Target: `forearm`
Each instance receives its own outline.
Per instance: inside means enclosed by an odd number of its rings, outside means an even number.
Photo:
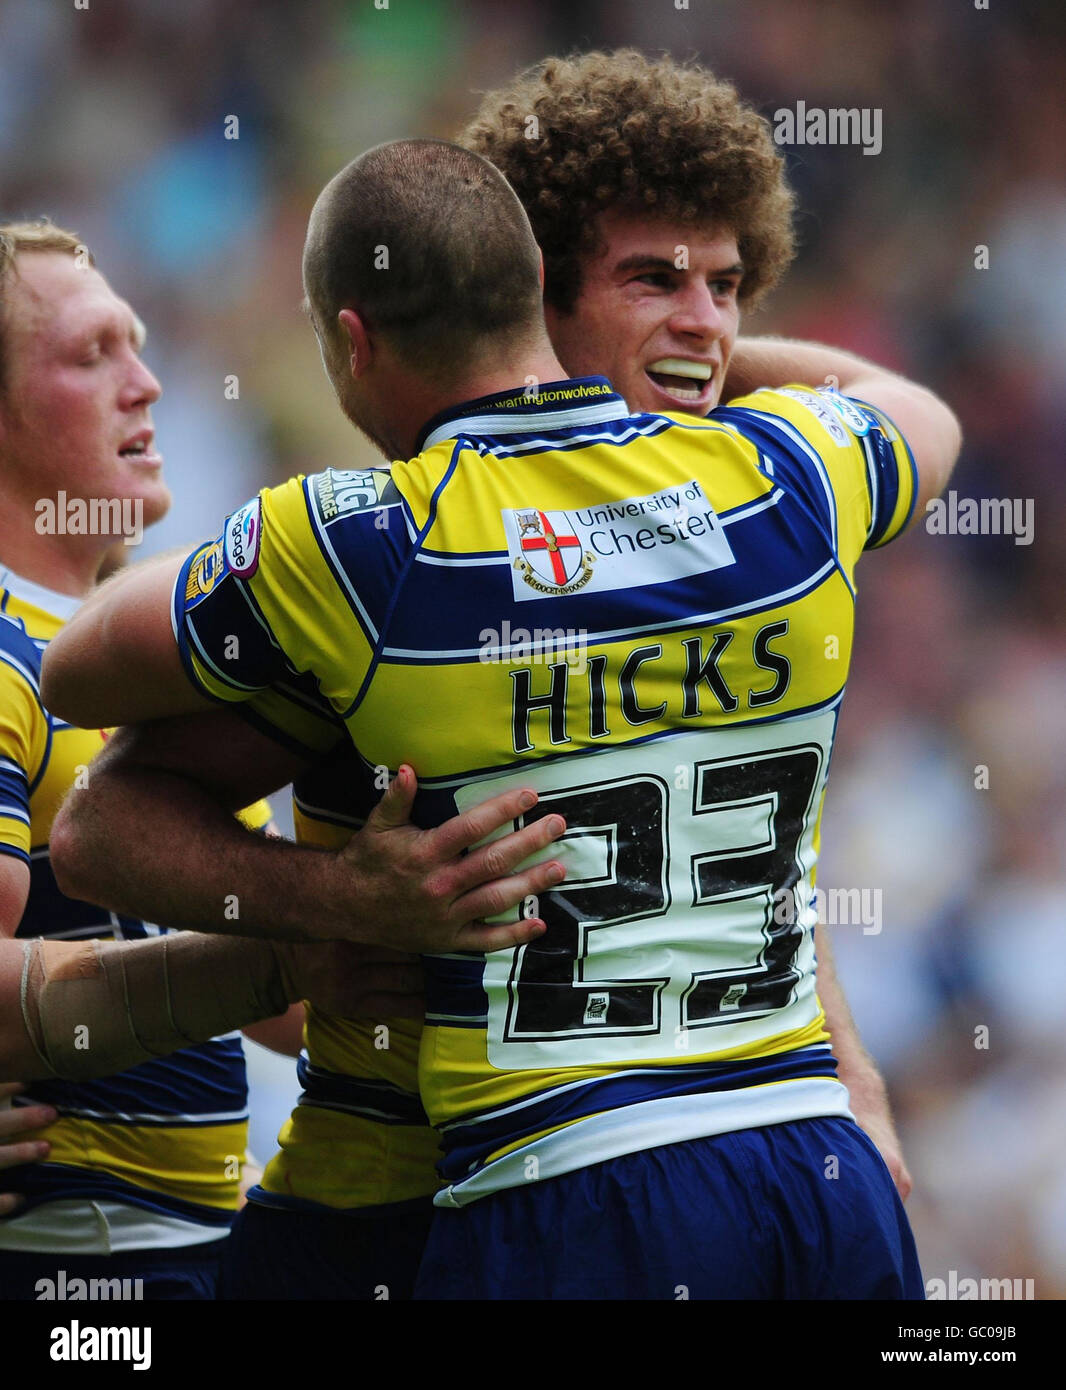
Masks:
[[[839,1074],[848,1090],[853,1115],[880,1151],[904,1201],[910,1193],[910,1178],[888,1100],[888,1090],[874,1060],[864,1047],[839,981],[827,930],[820,922],[814,931],[819,963],[819,997],[824,1010]]]
[[[297,995],[297,986],[286,956],[266,942],[212,940],[181,934],[134,942],[58,942],[37,940],[11,944],[9,950],[18,952],[20,969],[6,960],[2,978],[6,996],[0,1070],[29,1080],[46,1077],[80,1080],[107,1075],[284,1012]]]
[[[763,387],[773,388],[795,383],[817,386],[830,385],[844,393],[861,395],[863,383],[895,378],[901,381],[895,374],[850,352],[820,344],[772,337],[740,337],[736,342],[728,370],[722,397],[723,402]]]
[[[892,1115],[886,1087],[875,1063],[863,1046],[836,974],[828,932],[820,922],[816,929],[818,969],[818,993],[824,1010],[834,1052],[837,1058],[840,1078],[848,1088],[851,1109],[857,1121],[875,1143],[883,1158],[902,1199],[906,1200],[912,1188],[912,1179],[906,1165]]]
[[[286,1014],[244,1027],[243,1032],[247,1038],[280,1055],[294,1058],[299,1056],[303,1047],[306,1010],[302,1003],[291,1005]]]
[[[357,926],[330,910],[335,854],[248,831],[232,815],[233,808],[189,778],[161,770],[129,766],[117,772],[90,773],[88,788],[71,793],[52,829],[51,858],[61,890],[69,896],[98,903],[125,914],[200,932],[305,942],[358,937]]]
[[[819,922],[815,931],[817,959],[817,986],[818,996],[826,1016],[826,1022],[841,1079],[853,1094],[857,1093],[865,1099],[884,1098],[887,1107],[887,1091],[876,1064],[863,1045],[837,975],[829,937],[823,924]]]

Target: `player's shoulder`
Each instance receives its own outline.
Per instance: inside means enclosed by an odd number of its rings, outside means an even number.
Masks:
[[[37,645],[27,632],[24,623],[18,618],[0,610],[0,664],[21,677],[39,697],[41,666],[41,654]]]
[[[0,762],[10,759],[27,768],[35,748],[39,753],[48,746],[50,719],[43,706],[40,693],[41,655],[36,643],[30,638],[20,620],[0,611]]]
[[[326,632],[337,632],[354,618],[372,648],[394,597],[394,586],[417,538],[417,530],[410,526],[388,468],[346,469],[328,468],[260,493],[261,514],[252,518],[253,537],[237,556],[227,536],[224,557],[226,574],[247,582],[236,589],[252,599],[296,671],[309,669],[311,633],[326,644]],[[261,541],[257,550],[253,539],[257,520]],[[230,533],[239,528],[231,521]]]
[[[896,443],[898,436],[884,415],[865,402],[844,394],[829,384],[817,387],[796,383],[776,388],[763,388],[731,400],[707,417],[745,434],[764,428],[775,429],[787,438],[803,440],[820,453],[861,448],[865,439],[875,432]]]
[[[223,576],[249,582],[252,592],[258,591],[261,560],[267,556],[266,569],[273,574],[280,562],[281,568],[325,565],[330,568],[342,553],[341,568],[365,552],[373,529],[388,530],[389,514],[402,502],[388,468],[350,469],[327,468],[311,474],[299,474],[278,485],[265,489],[226,518],[221,536],[208,550],[208,561]]]
[[[373,516],[382,511],[399,506],[402,500],[388,465],[363,469],[345,469],[327,468],[302,480],[301,493],[312,525],[324,532],[351,518]]]

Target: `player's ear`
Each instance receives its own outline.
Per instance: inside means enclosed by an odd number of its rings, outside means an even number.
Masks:
[[[545,282],[545,270],[543,253],[538,246],[538,262],[539,266],[538,275],[540,288],[543,294]]]
[[[342,343],[348,344],[351,375],[356,380],[368,369],[372,356],[372,345],[366,325],[360,315],[352,309],[341,309],[338,314],[338,322]]]

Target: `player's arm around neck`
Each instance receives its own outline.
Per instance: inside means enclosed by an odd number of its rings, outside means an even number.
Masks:
[[[952,410],[929,389],[843,350],[817,344],[780,339],[751,337],[738,339],[723,388],[722,403],[763,387],[775,388],[800,382],[815,388],[831,386],[843,394],[865,401],[883,411],[904,436],[914,458],[918,476],[917,498],[911,522],[924,515],[927,502],[940,495],[947,484],[961,448],[961,428]]]
[[[119,729],[91,765],[85,784],[71,790],[53,824],[50,839],[51,859],[59,886],[67,896],[98,903],[130,916],[210,933],[308,941],[316,938],[316,919],[301,910],[301,901],[325,874],[326,862],[317,851],[296,852],[294,845],[246,830],[235,817],[237,809],[286,784],[306,763],[227,711],[210,710],[204,714]]]
[[[194,690],[184,673],[173,634],[170,613],[173,588],[185,554],[167,554],[128,568],[102,584],[49,644],[42,663],[42,699],[47,710],[79,727],[102,728],[208,709],[211,704]]]
[[[566,828],[561,816],[546,816],[477,850],[472,847],[515,820],[536,801],[524,790],[510,791],[428,831],[409,824],[416,786],[412,770],[404,768],[366,823],[343,850],[333,851],[254,834],[237,823],[233,810],[286,783],[306,764],[227,710],[120,730],[91,766],[86,786],[71,791],[51,831],[51,859],[62,891],[130,915],[203,932],[307,942],[345,940],[409,951],[496,950],[524,943],[544,930],[540,918],[492,927],[480,923],[557,884],[563,872],[553,859],[520,868],[530,856],[543,852]]]

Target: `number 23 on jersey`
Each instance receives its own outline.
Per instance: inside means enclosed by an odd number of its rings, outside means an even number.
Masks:
[[[537,904],[549,930],[531,945],[487,956],[483,981],[488,998],[488,1058],[501,1069],[597,1065],[742,1050],[813,1021],[818,1011],[813,982],[812,896],[818,822],[837,712],[828,709],[813,716],[741,727],[699,731],[529,767],[517,776],[468,785],[455,795],[460,811],[509,786],[534,786],[540,799],[529,819],[560,812],[569,826],[564,838],[543,853],[566,863],[567,880]]]

